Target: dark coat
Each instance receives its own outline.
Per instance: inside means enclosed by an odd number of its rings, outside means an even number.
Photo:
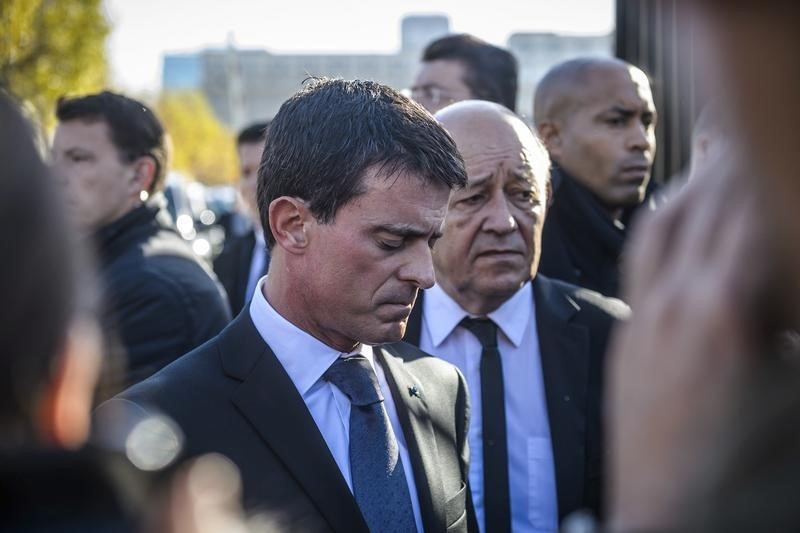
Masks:
[[[603,464],[602,396],[605,353],[611,327],[615,320],[627,319],[629,308],[622,302],[576,286],[537,275],[533,282],[533,287],[542,371],[554,458],[559,520],[574,511],[587,508],[598,514],[602,511]],[[412,344],[419,345],[422,322],[422,292],[410,316],[405,341]]]
[[[113,369],[109,377],[111,384],[118,391],[149,376],[170,362],[216,335],[231,320],[225,295],[215,278],[194,254],[189,246],[172,228],[168,215],[153,205],[143,205],[96,232],[94,238],[99,263],[104,305],[100,323],[109,340],[108,355]],[[128,364],[126,370],[119,366],[121,361]]]
[[[300,394],[268,345],[263,341],[246,309],[216,338],[99,407],[98,419],[119,419],[115,412],[157,409],[175,420],[185,435],[182,459],[217,451],[237,464],[243,479],[243,502],[246,510],[262,514],[272,531],[367,532],[367,528],[352,494]],[[376,348],[376,359],[384,370],[408,447],[425,530],[431,532],[475,529],[467,477],[468,397],[464,378],[456,368],[401,342]]]
[[[123,454],[113,454],[86,447],[74,452],[55,449],[35,449],[31,447],[14,451],[5,450],[0,453],[0,532],[103,532],[134,533],[142,531],[145,515],[161,502],[148,499],[147,494],[157,494],[155,477],[135,468]]]
[[[233,315],[238,314],[250,300],[252,294],[246,294],[250,271],[256,239],[253,231],[251,230],[241,235],[232,235],[226,238],[224,248],[220,254],[214,261],[214,270],[221,283],[226,290],[231,311]],[[265,274],[269,263],[269,254],[266,250],[267,258],[265,262]]]
[[[604,295],[615,297],[619,294],[619,262],[626,235],[626,227],[617,224],[608,216],[592,193],[557,167],[553,172],[554,193],[553,202],[549,209],[542,234],[542,250],[538,273],[596,291]]]

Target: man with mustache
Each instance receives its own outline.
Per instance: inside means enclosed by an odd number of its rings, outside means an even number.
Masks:
[[[451,190],[467,184],[463,161],[449,135],[422,107],[390,88],[371,81],[313,80],[283,104],[272,122],[259,169],[257,202],[271,257],[269,274],[259,280],[249,305],[216,338],[100,408],[112,420],[111,408],[127,412],[156,407],[174,419],[185,433],[184,458],[214,451],[228,456],[241,470],[245,509],[260,514],[268,531],[313,531],[360,532],[465,531],[474,523],[467,481],[468,400],[464,378],[455,367],[401,342],[418,289],[434,285],[431,247],[441,234]]]
[[[537,86],[534,104],[535,125],[555,165],[553,172],[554,196],[543,234],[540,273],[609,295],[618,296],[620,254],[625,243],[630,213],[645,201],[656,147],[655,129],[656,112],[648,78],[643,71],[621,60],[597,58],[579,58],[557,65],[547,73]]]
[[[470,480],[479,526],[486,532],[556,531],[562,517],[580,508],[599,511],[603,451],[601,445],[600,415],[603,357],[611,323],[626,316],[628,308],[621,302],[578,287],[536,275],[549,189],[549,157],[543,145],[516,115],[498,104],[474,100],[455,103],[435,115],[454,139],[467,165],[468,186],[452,195],[443,235],[434,249],[435,285],[420,296],[409,321],[407,341],[458,366],[466,377],[472,397],[470,439],[471,461]]]

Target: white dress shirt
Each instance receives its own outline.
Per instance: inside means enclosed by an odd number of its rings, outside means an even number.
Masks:
[[[501,355],[504,384],[512,531],[517,532],[550,532],[558,529],[558,516],[554,462],[542,372],[534,302],[531,284],[527,282],[519,291],[496,310],[488,315],[498,326],[498,347]],[[470,481],[476,513],[481,530],[485,531],[484,508],[481,384],[480,373],[481,344],[469,330],[458,326],[463,317],[471,316],[436,284],[426,292],[423,300],[420,348],[457,366],[465,376],[470,392],[471,417],[469,433],[470,459]]]
[[[267,275],[259,280],[249,307],[250,315],[258,332],[274,353],[300,394],[325,441],[348,486],[352,493],[349,452],[349,425],[351,404],[347,396],[336,386],[322,379],[323,375],[337,358],[360,354],[369,361],[376,373],[384,399],[383,406],[391,423],[391,429],[398,444],[418,532],[423,532],[422,521],[411,461],[390,389],[382,368],[375,359],[371,346],[360,344],[353,352],[343,353],[330,347],[285,319],[269,303],[261,291]]]

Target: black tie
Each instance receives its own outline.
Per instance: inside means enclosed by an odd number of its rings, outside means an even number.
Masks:
[[[372,533],[396,532],[400,533],[417,532],[408,487],[397,443],[390,431],[390,423],[382,407],[384,400],[375,374],[368,360],[364,356],[357,355],[344,359],[340,358],[324,373],[324,378],[338,387],[351,401],[349,440],[350,469],[354,496],[369,528]]]
[[[492,320],[485,318],[475,319],[467,317],[461,321],[461,325],[473,333],[482,345],[482,352],[480,364],[483,447],[483,460],[485,512],[485,530],[489,533],[501,533],[510,531],[510,515],[508,465],[504,400],[504,388],[501,357],[497,345],[497,326]]]

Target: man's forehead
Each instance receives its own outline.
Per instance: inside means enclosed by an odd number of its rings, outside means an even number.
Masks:
[[[588,68],[585,77],[585,83],[578,87],[574,88],[577,104],[589,107],[600,106],[619,106],[627,108],[655,110],[649,80],[642,70],[632,66],[616,65],[597,65]]]
[[[436,84],[452,80],[456,81],[460,81],[464,74],[465,67],[461,61],[456,59],[435,59],[437,60],[425,61],[420,64],[417,76],[417,83],[422,84]]]
[[[54,134],[54,143],[75,144],[92,141],[106,141],[111,144],[110,130],[105,120],[99,119],[71,119],[73,120],[63,121],[58,123]],[[64,148],[69,148],[72,146],[64,146]]]
[[[238,152],[240,156],[252,157],[256,156],[260,157],[261,153],[262,153],[265,146],[265,141],[257,141],[255,142],[243,142],[238,145]]]

